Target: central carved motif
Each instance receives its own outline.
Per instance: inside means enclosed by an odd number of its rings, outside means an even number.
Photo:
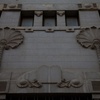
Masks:
[[[65,79],[62,73],[62,71],[59,66],[50,66],[52,67],[46,66],[45,65],[40,67],[35,71],[31,71],[24,74],[16,80],[18,81],[16,82],[18,87],[20,88],[24,88],[28,87],[33,88],[40,88],[44,86],[46,84],[54,84],[59,88],[69,88],[71,87],[76,88],[80,88],[83,84],[83,83],[80,79],[76,78],[77,79],[71,79],[69,80]]]
[[[7,27],[2,29],[1,27],[0,32],[0,65],[1,67],[2,55],[4,50],[7,50],[11,48],[12,49],[16,48],[17,47],[22,43],[24,38],[20,31],[17,31],[13,29],[11,29]]]

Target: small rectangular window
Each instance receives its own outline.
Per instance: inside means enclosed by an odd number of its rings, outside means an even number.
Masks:
[[[34,12],[28,11],[23,11],[21,14],[21,19],[20,26],[29,27],[33,26],[34,24]]]
[[[78,11],[66,11],[66,16],[65,14],[66,18],[65,16],[66,22],[66,26],[79,26],[79,16]]]
[[[56,12],[54,11],[44,11],[43,16],[43,26],[56,26],[57,25],[56,16]]]

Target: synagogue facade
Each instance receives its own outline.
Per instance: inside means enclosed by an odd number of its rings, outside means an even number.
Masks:
[[[41,99],[50,100],[100,100],[100,1],[98,0],[40,0],[0,0],[0,100],[39,100]]]

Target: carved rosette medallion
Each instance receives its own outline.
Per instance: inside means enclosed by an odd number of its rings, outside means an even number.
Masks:
[[[11,49],[9,48],[13,49],[17,47],[22,43],[24,38],[20,31],[17,31],[13,29],[11,29],[7,27],[6,28],[0,29],[0,66],[1,64],[3,51],[6,50]]]
[[[99,29],[95,27],[90,27],[92,28],[88,28],[84,29],[81,31],[80,32],[76,37],[77,40],[79,44],[82,44],[80,45],[84,47],[85,48],[89,48],[94,49],[98,52],[97,53],[98,58],[99,62],[100,65],[100,29]]]

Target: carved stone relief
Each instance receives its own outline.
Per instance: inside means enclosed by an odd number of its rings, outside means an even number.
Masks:
[[[90,9],[94,10],[92,9],[98,9],[97,4],[95,3],[88,3],[86,4],[78,4],[78,8],[81,10],[92,10]]]
[[[57,13],[59,16],[63,16],[65,13],[65,11],[57,11]]]
[[[81,30],[80,32],[76,37],[78,43],[85,48],[89,48],[94,49],[96,50],[99,62],[100,65],[100,29],[99,29],[95,27],[90,27],[92,28],[86,28]]]
[[[4,4],[4,8],[2,9],[7,10],[21,10],[22,8],[22,4]]]
[[[43,11],[35,11],[35,15],[38,17],[40,17],[43,13]]]
[[[36,71],[31,71],[26,73],[17,79],[16,83],[19,88],[24,88],[28,87],[33,88],[40,88],[44,86],[46,84],[50,84],[48,85],[53,84],[57,85],[56,86],[56,87],[61,88],[68,88],[72,87],[75,88],[79,88],[83,85],[83,81],[82,81],[76,77],[76,79],[70,79],[72,80],[65,79],[62,73],[62,71],[60,67],[58,66],[51,66],[51,67],[43,65],[44,66],[39,67]]]
[[[17,47],[22,43],[24,38],[22,34],[21,35],[20,31],[17,31],[13,29],[11,29],[7,27],[2,29],[1,27],[0,32],[0,66],[1,64],[3,52],[5,50],[7,50],[11,48],[12,49],[16,48]]]
[[[63,79],[63,81],[62,79],[60,83],[58,83],[58,87],[60,88],[64,88],[64,87],[68,88],[72,87],[77,88],[81,87],[83,84],[80,80],[76,79],[70,80]]]

